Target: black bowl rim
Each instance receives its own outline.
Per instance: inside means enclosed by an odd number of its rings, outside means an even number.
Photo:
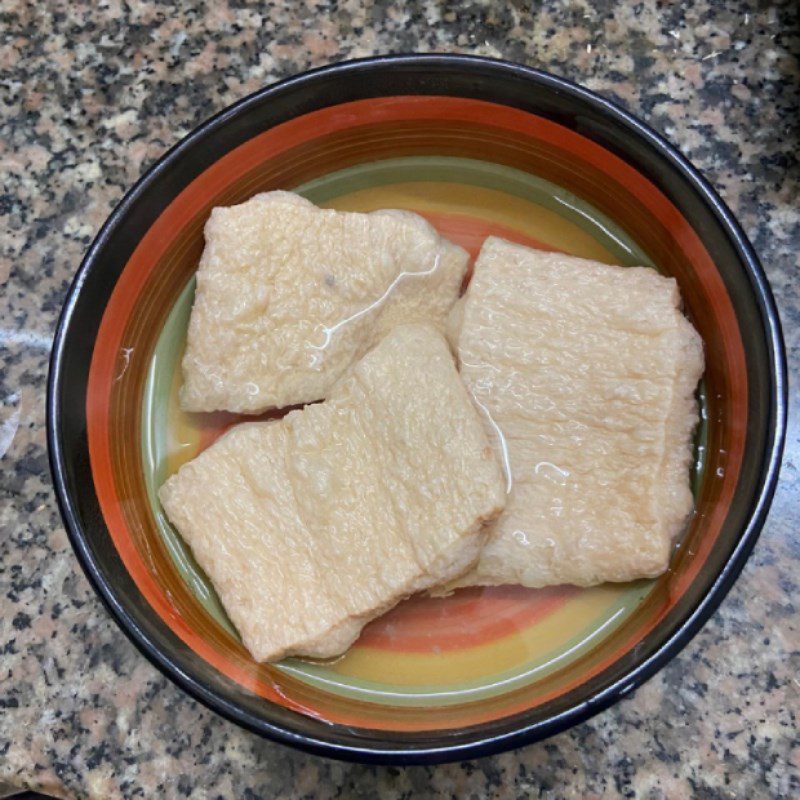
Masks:
[[[777,484],[786,432],[788,396],[786,355],[777,308],[766,275],[741,226],[708,181],[666,139],[617,104],[565,78],[509,61],[462,54],[421,54],[411,53],[350,60],[316,68],[259,89],[207,119],[168,151],[142,175],[114,209],[92,243],[68,291],[58,323],[51,354],[46,413],[49,459],[59,508],[70,539],[85,574],[124,633],[159,670],[189,694],[224,717],[260,735],[318,755],[371,764],[432,764],[490,755],[537,741],[565,730],[601,712],[649,679],[684,647],[719,606],[740,573],[760,534]],[[442,731],[442,745],[380,749],[337,742],[334,737],[317,737],[299,733],[251,714],[183,672],[167,655],[156,648],[122,604],[93,557],[75,505],[66,486],[64,453],[58,435],[60,420],[57,400],[62,390],[65,339],[78,296],[97,255],[145,186],[178,156],[192,147],[197,139],[278,92],[325,77],[364,73],[374,66],[405,65],[424,67],[448,66],[465,70],[494,70],[498,78],[513,76],[576,97],[630,130],[666,160],[686,180],[710,210],[736,250],[766,324],[764,333],[771,360],[773,387],[770,398],[771,436],[761,474],[761,483],[745,529],[705,596],[652,655],[608,687],[565,711],[504,733],[481,737],[465,743],[447,744],[447,731]]]

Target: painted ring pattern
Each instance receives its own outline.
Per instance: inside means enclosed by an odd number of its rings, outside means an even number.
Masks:
[[[726,285],[695,230],[663,193],[622,159],[578,133],[545,118],[484,101],[450,97],[396,96],[349,102],[306,114],[260,133],[220,158],[179,193],[150,227],[126,263],[105,310],[92,357],[86,401],[87,430],[93,480],[103,517],[120,558],[155,614],[192,650],[222,674],[255,695],[315,718],[373,730],[437,731],[505,718],[561,696],[603,670],[642,643],[682,596],[711,558],[735,491],[743,458],[748,416],[748,374],[739,326]],[[563,667],[500,692],[429,705],[421,715],[417,704],[376,703],[333,692],[295,672],[252,662],[234,634],[214,620],[182,579],[160,535],[146,487],[141,442],[143,437],[142,402],[152,357],[168,317],[190,281],[203,246],[202,228],[212,206],[237,203],[259,191],[307,185],[330,173],[388,159],[434,157],[483,161],[537,176],[577,196],[618,224],[658,268],[676,277],[707,350],[706,399],[708,420],[707,461],[698,492],[696,515],[669,573],[642,594],[634,612],[596,644]],[[402,609],[407,633],[399,649],[410,656],[431,646],[413,626],[413,617],[437,613],[441,624],[473,602],[498,619],[496,628],[475,633],[476,644],[500,640],[575,601],[576,590],[557,588],[532,598],[509,589],[461,592],[438,609],[414,599]],[[470,246],[475,220],[427,210],[434,224]],[[358,646],[374,651],[398,649],[397,641],[377,626],[368,628]],[[441,644],[455,653],[464,644],[455,629]]]

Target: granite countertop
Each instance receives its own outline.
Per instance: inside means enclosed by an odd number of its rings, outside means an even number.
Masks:
[[[433,768],[378,768],[343,764],[307,756],[251,735],[191,700],[146,662],[109,618],[77,565],[58,515],[48,471],[44,419],[47,360],[59,308],[87,245],[121,195],[149,164],[205,117],[270,81],[331,61],[388,52],[449,51],[501,56],[567,76],[612,98],[666,134],[706,174],[737,214],[762,258],[782,311],[793,375],[800,369],[800,50],[798,6],[795,0],[771,3],[739,0],[522,2],[388,2],[384,0],[272,1],[247,10],[232,2],[183,2],[179,12],[159,2],[73,2],[0,0],[0,64],[2,71],[0,314],[0,784],[34,787],[59,797],[119,798],[424,797],[800,797],[798,581],[800,554],[798,391],[794,384],[789,437],[780,487],[758,546],[733,591],[699,636],[655,678],[611,710],[546,742],[493,758]]]

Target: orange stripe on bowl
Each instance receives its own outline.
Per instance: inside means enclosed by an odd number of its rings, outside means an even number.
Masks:
[[[474,218],[466,215],[453,214],[417,209],[416,212],[427,219],[444,237],[464,248],[474,260],[477,256],[486,237],[495,236],[526,246],[537,249],[551,252],[556,249],[542,241],[526,235],[520,231],[505,225],[487,220],[481,220],[480,228],[476,228]]]
[[[675,239],[695,267],[706,309],[692,309],[702,327],[701,310],[711,312],[723,334],[722,345],[730,415],[727,471],[706,524],[706,532],[697,555],[676,580],[674,590],[681,594],[696,575],[716,538],[734,491],[742,459],[747,413],[747,378],[743,349],[735,314],[721,278],[698,236],[659,190],[622,160],[582,136],[555,123],[518,110],[481,101],[443,97],[396,97],[353,102],[317,111],[264,132],[222,157],[185,188],[151,226],[124,268],[106,308],[95,345],[87,390],[88,439],[95,488],[110,536],[133,580],[155,611],[180,639],[224,674],[263,697],[315,716],[317,712],[287,697],[274,681],[253,676],[253,670],[240,667],[228,654],[217,651],[188,626],[150,573],[119,510],[120,499],[112,472],[110,398],[122,348],[125,326],[147,281],[177,230],[206,214],[224,188],[262,162],[302,142],[307,142],[328,133],[380,122],[422,120],[451,120],[481,124],[488,128],[517,132],[554,146],[610,175],[669,230],[679,231]],[[549,696],[541,696],[469,714],[459,725],[496,718],[546,700]],[[373,727],[381,722],[355,704],[350,708],[325,710],[330,721]],[[580,677],[581,682],[609,665],[657,624],[656,617],[648,619],[625,644]],[[404,729],[435,728],[444,721],[435,715],[407,722],[391,719],[391,726]],[[569,686],[559,688],[552,697],[569,690]]]
[[[358,641],[358,646],[409,652],[429,652],[433,649],[452,650],[478,646],[494,639],[509,635],[535,624],[562,607],[579,591],[576,587],[562,586],[536,590],[515,586],[477,587],[459,590],[452,596],[445,598],[415,596],[365,627]],[[473,613],[479,608],[480,614]]]

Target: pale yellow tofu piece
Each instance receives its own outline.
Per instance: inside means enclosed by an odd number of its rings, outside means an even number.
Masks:
[[[190,319],[180,400],[184,410],[252,413],[320,400],[355,361],[397,324],[427,321],[443,331],[448,312],[458,296],[468,262],[467,252],[443,239],[425,219],[410,212],[386,210],[365,214],[322,209],[293,193],[277,191],[258,195],[237,206],[213,209],[205,228],[206,245],[198,268],[196,293]]]
[[[444,338],[429,325],[398,326],[333,387],[326,402],[291,412],[280,421],[245,423],[234,428],[164,483],[159,495],[166,512],[210,578],[233,622],[256,661],[272,661],[291,654],[325,657],[341,653],[355,640],[364,624],[410,594],[457,577],[474,563],[486,538],[486,521],[495,518],[505,503],[505,482],[481,421],[459,377]]]
[[[677,283],[649,268],[615,267],[560,254],[541,252],[489,237],[482,248],[464,301],[454,312],[449,336],[456,339],[462,378],[478,404],[499,456],[509,466],[511,490],[505,511],[495,524],[477,566],[455,585],[520,584],[533,587],[565,583],[584,585],[656,576],[666,570],[673,542],[684,526],[693,504],[689,483],[693,430],[699,418],[694,393],[703,369],[702,340],[682,313]]]

